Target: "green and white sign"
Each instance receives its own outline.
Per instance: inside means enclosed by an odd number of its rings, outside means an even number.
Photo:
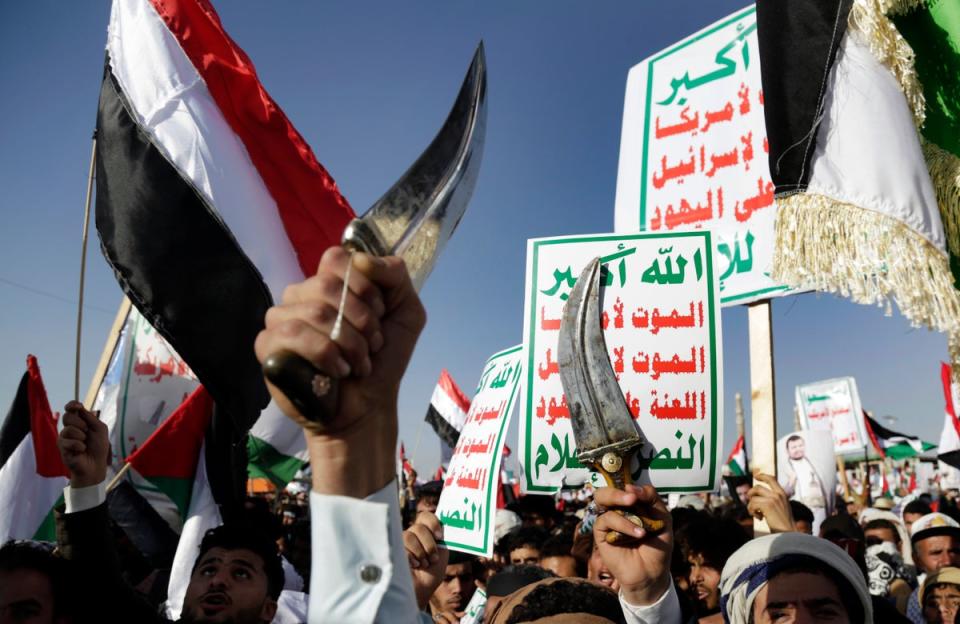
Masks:
[[[589,473],[579,462],[557,360],[557,346],[563,307],[576,280],[589,261],[599,256],[603,265],[602,324],[608,353],[628,407],[645,441],[634,467],[634,480],[655,485],[662,492],[713,491],[720,469],[722,442],[722,349],[719,294],[712,235],[708,230],[695,232],[621,235],[615,234],[534,239],[528,241],[524,330],[524,380],[522,385],[520,439],[523,489],[531,493],[554,493],[564,484],[582,484]]]
[[[734,305],[785,294],[788,289],[769,278],[774,252],[774,189],[769,172],[755,11],[752,5],[708,27],[631,68],[627,82],[616,198],[615,231],[624,233],[641,231],[666,232],[712,229],[715,236],[715,262],[720,282],[721,304]]]
[[[450,461],[436,513],[444,528],[444,542],[448,548],[491,558],[494,546],[495,511],[504,438],[518,393],[518,388],[522,373],[522,348],[518,345],[493,355],[488,359]]]

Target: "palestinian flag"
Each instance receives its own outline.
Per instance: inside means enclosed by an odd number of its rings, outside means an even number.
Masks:
[[[956,407],[960,398],[960,389],[952,378],[950,366],[942,362],[941,373],[945,402],[945,411],[944,422],[938,450],[938,459],[942,462],[960,470],[960,422],[957,415]]]
[[[322,252],[339,239],[353,212],[299,133],[260,83],[252,62],[226,32],[208,0],[114,0],[111,13],[97,120],[97,188],[96,221],[103,252],[128,298],[179,353],[234,425],[229,437],[240,441],[269,400],[252,347],[266,312],[287,285],[315,272]]]
[[[0,545],[10,539],[35,539],[47,541],[56,541],[52,510],[62,495],[64,487],[68,485],[67,471],[62,462],[57,445],[57,420],[51,411],[36,358],[31,354],[27,358],[27,370],[21,380],[12,405],[0,429]]]
[[[895,460],[903,459],[916,456],[936,447],[932,444],[921,440],[917,437],[895,432],[884,427],[871,417],[864,411],[863,416],[866,430],[871,441],[881,458],[889,458]]]
[[[289,418],[271,401],[251,429],[247,441],[248,471],[250,478],[259,477],[267,478],[278,488],[283,488],[309,461],[305,439],[301,427]]]
[[[187,514],[195,475],[200,457],[200,450],[213,413],[213,401],[203,386],[199,386],[154,432],[145,442],[126,458],[126,462],[143,477],[154,484],[176,504],[183,519]]]
[[[441,372],[437,385],[434,390],[431,399],[425,418],[426,422],[430,424],[444,445],[451,451],[456,445],[470,408],[470,401],[464,393],[458,387],[446,369]]]
[[[773,278],[790,286],[838,293],[860,303],[888,305],[891,299],[914,325],[922,325],[948,333],[953,362],[960,365],[960,298],[951,273],[941,208],[957,209],[958,183],[932,172],[919,131],[925,116],[924,92],[918,82],[913,51],[885,11],[924,4],[915,0],[758,0],[757,5],[758,33],[770,169],[775,188],[777,211]]]
[[[744,476],[749,475],[744,435],[740,435],[726,461],[726,464],[732,476]]]

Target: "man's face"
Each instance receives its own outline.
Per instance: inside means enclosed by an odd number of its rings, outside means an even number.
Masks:
[[[216,547],[205,552],[191,577],[184,600],[183,621],[193,624],[209,623],[250,624],[271,621],[276,611],[276,602],[269,597],[264,561],[258,554],[246,549],[228,549]]]
[[[889,542],[895,545],[898,545],[898,537],[897,532],[889,528],[878,527],[865,530],[865,541],[868,546]]]
[[[960,565],[960,540],[950,535],[939,535],[920,540],[915,546],[917,556],[916,563],[923,572],[930,573],[937,571],[946,566],[955,566]]]
[[[953,584],[945,584],[935,586],[926,592],[924,597],[923,614],[925,622],[933,624],[953,624],[960,606],[960,588]]]
[[[705,564],[703,557],[699,554],[688,557],[690,571],[688,576],[690,589],[697,601],[700,608],[699,613],[705,615],[713,612],[719,608],[719,594],[720,570]]]
[[[472,564],[468,563],[452,564],[446,567],[445,576],[430,599],[430,604],[436,612],[450,611],[460,612],[464,610],[476,589],[475,578]]]
[[[529,565],[538,565],[540,558],[540,553],[539,549],[532,545],[525,544],[510,551],[510,563],[514,565],[528,564]]]
[[[736,486],[735,491],[737,496],[739,500],[743,505],[747,505],[749,501],[748,494],[751,487],[750,483],[743,483]]]
[[[795,520],[794,523],[795,528],[798,532],[807,534],[812,536],[812,525],[805,520]]]
[[[753,623],[758,624],[811,624],[816,623],[845,624],[849,623],[849,616],[842,602],[838,589],[834,583],[824,576],[805,572],[792,573],[786,572],[775,577],[763,586],[758,592],[753,605]]]
[[[914,522],[920,519],[925,514],[917,513],[907,512],[903,514],[904,523],[908,534],[909,535],[912,526]]]
[[[54,604],[52,588],[47,576],[36,570],[21,569],[10,572],[0,572],[0,624],[54,624]]]
[[[552,556],[542,558],[539,563],[540,567],[546,570],[553,572],[557,576],[562,578],[577,577],[577,572],[576,559],[572,556]]]
[[[588,562],[588,580],[599,583],[608,587],[615,591],[619,591],[619,583],[603,562],[599,550],[595,547]]]
[[[805,443],[803,439],[797,439],[787,443],[787,452],[790,459],[797,460],[803,459],[805,454]]]
[[[435,496],[423,496],[418,499],[416,507],[416,512],[418,513],[424,512],[435,513],[438,505],[439,498]]]

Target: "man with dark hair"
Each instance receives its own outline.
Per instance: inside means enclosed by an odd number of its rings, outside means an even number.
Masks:
[[[585,577],[586,571],[585,566],[572,555],[573,541],[563,536],[556,536],[548,539],[541,548],[539,566],[562,578],[571,577]]]
[[[896,526],[892,521],[882,518],[878,518],[865,523],[864,528],[865,542],[867,547],[888,542],[894,545],[898,552],[901,547],[901,540],[899,532]]]
[[[489,623],[500,602],[510,595],[526,586],[554,576],[552,572],[535,565],[508,565],[491,577],[486,587],[487,599],[484,611],[484,622]]]
[[[453,613],[458,618],[462,617],[465,609],[477,588],[476,584],[477,576],[477,557],[451,550],[449,556],[444,575],[429,601],[430,610],[435,617],[443,613]]]
[[[514,565],[527,564],[538,565],[541,558],[541,549],[547,538],[547,533],[539,527],[531,526],[522,528],[507,536],[506,552],[508,562]]]
[[[495,607],[487,622],[494,624],[516,624],[527,622],[546,620],[552,616],[564,615],[569,616],[561,621],[598,623],[607,622],[622,624],[625,620],[616,593],[609,589],[584,580],[550,578],[527,586],[509,596]]]
[[[689,567],[688,582],[690,596],[696,606],[697,615],[703,617],[719,611],[719,587],[721,572],[729,556],[747,542],[748,538],[740,526],[735,522],[705,517],[696,519],[677,532],[676,542]]]
[[[38,543],[9,541],[0,548],[0,622],[29,622],[39,624],[70,624],[84,619],[74,619],[76,602],[71,596],[66,562]]]
[[[105,615],[99,619],[105,622],[164,622],[152,607],[138,598],[122,579],[116,545],[110,530],[105,501],[106,472],[109,455],[109,443],[106,426],[80,403],[73,401],[66,405],[58,440],[61,456],[68,471],[70,482],[64,493],[66,508],[58,534],[64,556],[76,562],[86,575],[97,580],[97,590],[103,593],[90,599],[102,601],[99,607]],[[181,622],[188,624],[212,623],[257,624],[272,621],[277,608],[277,598],[283,586],[283,573],[274,535],[265,535],[261,522],[232,527],[220,527],[209,532],[201,543],[200,554],[194,565],[184,601]]]
[[[789,503],[793,517],[796,530],[801,533],[812,534],[814,519],[814,515],[811,509],[797,500],[790,500]]]
[[[423,484],[417,488],[417,498],[415,510],[415,515],[424,512],[435,513],[438,505],[443,486],[443,482],[438,480],[428,482]]]
[[[912,533],[911,529],[913,524],[922,517],[933,512],[932,508],[926,503],[919,499],[914,499],[904,506],[901,513],[902,519],[908,535]]]

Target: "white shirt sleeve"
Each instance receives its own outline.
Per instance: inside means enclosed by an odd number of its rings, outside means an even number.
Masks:
[[[78,488],[74,488],[68,485],[64,489],[65,513],[74,513],[91,509],[105,502],[106,498],[106,481],[103,481],[98,484],[86,487]]]
[[[653,604],[646,606],[636,606],[627,602],[621,592],[619,597],[622,610],[627,624],[680,624],[682,615],[678,597],[672,579],[668,590]]]
[[[377,622],[418,622],[418,610],[402,538],[402,526],[398,504],[397,485],[395,481],[365,499],[310,493],[312,553],[309,614],[309,624],[325,623],[366,624]]]

